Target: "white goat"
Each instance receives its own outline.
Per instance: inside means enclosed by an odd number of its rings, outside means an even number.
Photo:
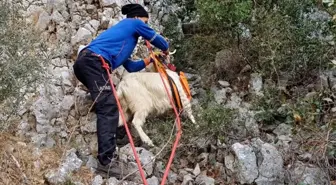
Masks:
[[[142,128],[142,127],[146,120],[147,116],[152,115],[152,114],[157,116],[162,114],[172,109],[172,107],[159,73],[157,72],[139,72],[135,73],[130,73],[124,76],[120,82],[117,87],[117,95],[123,110],[125,116],[126,122],[130,121],[129,119],[133,117],[132,123],[137,131],[142,141],[143,142],[150,146],[154,146],[152,141],[145,133]],[[175,83],[177,88],[180,95],[181,103],[185,112],[192,123],[196,124],[195,118],[192,113],[191,105],[190,101],[187,97],[180,82],[179,77],[177,73],[168,69],[167,70],[167,74],[172,78]],[[171,97],[172,95],[168,81],[164,78],[165,83]],[[151,64],[147,66],[146,70],[153,71],[155,66],[151,63]],[[119,126],[123,126],[123,121],[121,116],[119,116]]]

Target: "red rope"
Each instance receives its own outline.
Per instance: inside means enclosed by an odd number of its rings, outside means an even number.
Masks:
[[[141,166],[141,164],[136,151],[133,140],[126,122],[125,119],[125,115],[124,117],[123,111],[118,98],[117,95],[111,76],[108,65],[105,61],[102,56],[99,55],[99,57],[101,60],[103,67],[104,68],[105,68],[108,75],[109,80],[111,88],[112,88],[113,92],[114,95],[117,102],[118,108],[123,120],[126,132],[130,142],[131,146],[132,149],[137,163],[138,169],[139,169],[142,180],[144,183],[144,185],[148,185],[144,172]]]
[[[165,170],[164,175],[161,182],[161,185],[164,185],[169,173],[170,167],[173,161],[178,143],[181,137],[182,133],[180,118],[179,114],[171,96],[170,97],[169,91],[166,85],[166,83],[164,83],[164,80],[161,73],[159,73],[161,78],[162,82],[164,85],[166,92],[167,95],[170,100],[171,106],[173,107],[175,115],[177,122],[177,134],[176,139],[172,148],[172,151],[167,165]],[[146,40],[146,45],[150,53],[153,54],[153,51],[151,47],[150,42]],[[137,4],[138,2],[138,0],[137,0]]]
[[[166,180],[169,173],[169,170],[175,155],[175,152],[178,145],[178,143],[181,137],[182,132],[181,128],[180,117],[177,111],[177,109],[174,103],[172,98],[169,93],[169,91],[166,85],[166,83],[164,83],[164,80],[161,73],[159,73],[161,78],[162,82],[164,85],[167,95],[174,110],[175,115],[177,122],[177,130],[178,130],[177,134],[176,139],[172,148],[172,150],[167,166],[165,170],[164,175],[161,182],[161,185],[164,185]],[[153,53],[153,51],[149,42],[149,41],[146,40],[146,45],[148,49],[151,54]],[[141,173],[142,172],[142,168],[139,164],[138,167]],[[145,179],[143,177],[143,181],[145,185],[147,185],[147,183]],[[138,0],[135,1],[138,3]],[[127,127],[125,127],[126,129],[127,132]],[[137,156],[135,156],[136,158],[137,160]],[[132,141],[131,138],[130,141]],[[129,137],[130,139],[130,136]]]
[[[181,137],[182,132],[180,120],[180,117],[176,107],[171,96],[162,76],[162,73],[159,72],[162,82],[164,85],[167,95],[170,100],[170,102],[174,110],[175,115],[177,122],[177,130],[178,130],[177,134],[176,139],[172,148],[172,151],[166,168],[165,171],[164,175],[161,182],[161,185],[164,185],[165,182],[169,173],[169,170],[175,155],[176,149],[178,145],[178,143]]]

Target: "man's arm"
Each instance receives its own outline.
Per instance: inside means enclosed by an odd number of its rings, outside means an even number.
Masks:
[[[129,72],[137,72],[141,70],[147,66],[150,62],[149,60],[151,59],[147,58],[142,60],[133,61],[130,59],[126,59],[128,60],[123,63],[124,68]]]
[[[155,32],[155,31],[142,21],[140,20],[136,20],[139,21],[139,22],[136,28],[137,33],[145,39],[147,40],[156,47],[162,50],[163,51],[168,51],[169,45],[167,41],[159,34]]]

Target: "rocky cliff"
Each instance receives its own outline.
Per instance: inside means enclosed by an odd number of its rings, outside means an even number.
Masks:
[[[97,164],[95,157],[97,151],[96,124],[96,115],[91,110],[92,102],[86,89],[76,79],[72,71],[72,67],[79,45],[88,43],[100,33],[115,24],[124,17],[120,13],[121,6],[132,1],[124,0],[54,0],[30,1],[26,0],[21,3],[26,9],[22,12],[28,21],[41,35],[41,39],[46,40],[50,54],[50,60],[45,72],[45,82],[39,85],[39,91],[26,98],[28,103],[19,110],[20,120],[15,133],[16,138],[6,135],[0,137],[1,145],[4,149],[3,164],[9,166],[3,170],[4,183],[10,184],[9,180],[15,179],[21,183],[34,184],[92,184],[96,185],[107,184],[111,185],[120,184],[142,184],[133,155],[129,145],[120,145],[119,151],[120,159],[125,165],[125,172],[124,179],[107,178],[95,173],[94,168]],[[305,184],[330,184],[331,181],[327,171],[321,169],[314,164],[307,163],[311,158],[310,153],[293,152],[299,144],[293,137],[292,127],[284,123],[266,130],[261,130],[254,116],[258,113],[252,109],[251,105],[243,100],[243,95],[238,93],[227,81],[219,81],[216,87],[211,88],[214,95],[213,110],[220,105],[223,111],[229,110],[235,112],[234,116],[227,120],[221,117],[215,121],[219,131],[216,135],[226,134],[222,140],[197,135],[199,130],[194,130],[189,124],[185,125],[189,143],[183,142],[179,148],[167,181],[171,184],[181,184],[185,185],[196,184],[242,184],[275,185],[304,183]],[[138,146],[137,150],[141,161],[145,168],[148,183],[152,185],[160,184],[170,146],[164,148],[165,153],[157,149],[150,149]],[[177,17],[178,6],[167,0],[146,1],[139,0],[139,4],[145,4],[150,13],[150,24],[156,31],[161,32],[171,16]],[[203,97],[207,94],[200,86],[201,77],[196,74],[188,74],[194,95],[193,104],[196,110],[201,109],[199,97]],[[256,96],[263,96],[261,90],[264,84],[261,75],[253,73],[248,81],[250,93]],[[144,45],[139,44],[134,53],[135,58],[145,57],[147,52]],[[122,67],[114,72],[114,82],[118,83],[121,77],[127,73]],[[217,62],[225,62],[219,52]],[[15,178],[8,175],[19,172]],[[166,124],[172,125],[173,121],[165,121]],[[181,35],[181,24],[177,24]],[[163,148],[164,143],[158,145]],[[164,137],[170,134],[164,133]],[[330,78],[335,79],[331,74]]]

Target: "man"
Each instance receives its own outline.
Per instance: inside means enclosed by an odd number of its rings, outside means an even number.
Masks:
[[[127,16],[127,18],[103,32],[79,53],[78,57],[73,67],[77,79],[83,83],[89,90],[92,100],[95,101],[95,111],[97,115],[98,159],[98,171],[111,172],[117,175],[121,172],[113,158],[116,146],[116,139],[119,114],[117,104],[111,88],[107,80],[109,79],[105,69],[102,67],[102,63],[98,55],[102,56],[105,61],[110,65],[111,71],[123,65],[128,72],[136,72],[142,70],[151,62],[150,58],[133,62],[129,58],[135,47],[140,36],[149,41],[155,46],[168,54],[168,42],[147,25],[149,15],[144,8],[138,4],[129,4],[122,7],[122,14]]]

